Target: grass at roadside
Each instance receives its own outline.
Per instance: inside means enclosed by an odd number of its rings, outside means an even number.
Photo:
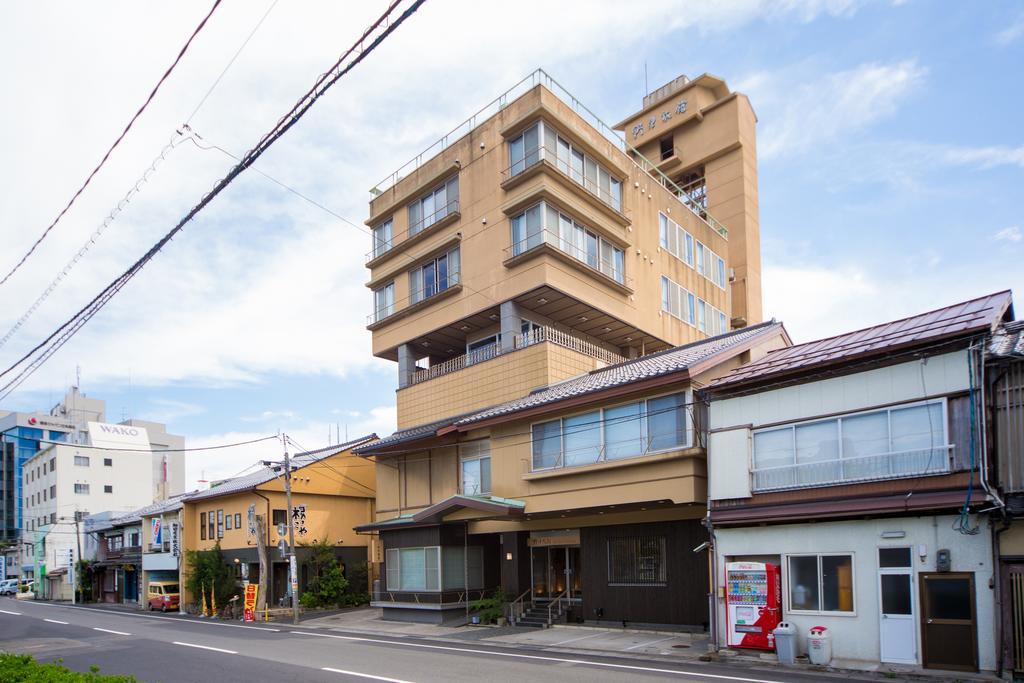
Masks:
[[[46,664],[35,661],[32,656],[7,653],[0,653],[0,683],[20,683],[26,681],[45,683],[139,683],[133,676],[99,674],[99,666],[92,665],[88,673],[72,671],[56,663]]]

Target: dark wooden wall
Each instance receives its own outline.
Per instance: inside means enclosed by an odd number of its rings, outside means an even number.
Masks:
[[[695,554],[692,549],[707,541],[707,533],[698,520],[581,528],[583,602],[580,616],[587,620],[599,620],[595,610],[604,610],[600,621],[697,626],[706,626],[708,622],[708,579],[707,550]],[[608,586],[608,539],[635,536],[662,536],[666,537],[667,581],[665,586]]]

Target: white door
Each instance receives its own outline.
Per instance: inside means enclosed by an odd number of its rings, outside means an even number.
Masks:
[[[880,649],[880,661],[890,663],[917,664],[917,628],[911,548],[879,548]]]

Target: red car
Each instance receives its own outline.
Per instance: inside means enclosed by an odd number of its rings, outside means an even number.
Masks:
[[[180,597],[178,582],[164,581],[156,581],[149,584],[147,599],[148,607],[150,611],[158,609],[164,612],[179,609]]]

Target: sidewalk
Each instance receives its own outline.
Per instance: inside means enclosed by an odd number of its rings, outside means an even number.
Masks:
[[[955,681],[999,681],[994,675],[926,670],[913,667],[880,664],[868,669],[860,667],[856,663],[837,661],[830,667],[813,666],[804,658],[795,665],[779,664],[775,654],[733,650],[710,652],[710,639],[707,633],[687,633],[572,625],[556,625],[548,629],[529,629],[513,627],[464,626],[452,627],[381,620],[381,609],[361,608],[316,618],[303,619],[302,626],[306,627],[390,637],[409,637],[458,642],[474,641],[492,645],[582,655],[599,653],[606,656],[675,662],[696,661],[716,661],[750,669],[768,670],[778,674],[786,671],[819,673],[822,678],[845,678],[853,675],[884,680]]]

